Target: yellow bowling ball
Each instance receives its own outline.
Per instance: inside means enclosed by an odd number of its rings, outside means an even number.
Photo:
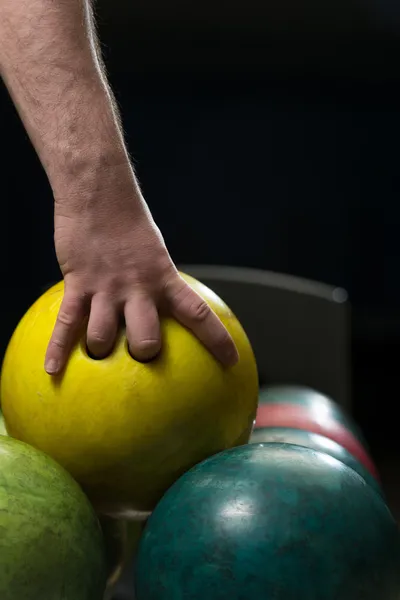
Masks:
[[[240,355],[239,362],[232,368],[223,367],[202,345],[194,335],[172,318],[163,318],[161,324],[163,346],[160,355],[151,362],[141,364],[129,355],[125,333],[121,331],[112,355],[102,360],[94,360],[88,356],[84,335],[74,348],[63,374],[57,377],[48,376],[44,369],[44,357],[63,296],[63,281],[46,291],[24,315],[11,338],[3,363],[0,388],[3,412],[9,434],[38,448],[51,456],[67,469],[81,485],[99,512],[114,516],[135,518],[151,511],[164,492],[181,474],[200,461],[215,453],[248,442],[257,408],[258,382],[256,363],[249,340],[237,319],[223,301],[213,292],[195,279],[185,275],[185,279],[213,309],[225,325],[235,341]]]

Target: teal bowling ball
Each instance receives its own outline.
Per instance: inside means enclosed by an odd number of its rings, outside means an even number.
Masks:
[[[139,546],[135,574],[137,600],[397,600],[400,595],[400,540],[397,525],[383,500],[355,471],[329,455],[296,445],[272,443],[268,444],[250,444],[222,452],[199,464],[185,474],[166,492],[149,519]]]
[[[383,489],[369,471],[344,448],[334,441],[324,436],[307,431],[293,428],[275,427],[254,430],[250,439],[250,443],[284,443],[293,444],[310,448],[317,451],[324,452],[335,458],[354,470],[379,494],[384,497]]]

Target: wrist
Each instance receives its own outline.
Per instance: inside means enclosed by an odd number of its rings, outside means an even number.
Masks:
[[[126,152],[118,153],[115,148],[103,148],[102,151],[91,152],[86,149],[76,155],[75,160],[69,163],[68,167],[56,171],[51,181],[55,203],[68,212],[90,212],[92,209],[104,213],[118,209],[118,213],[128,205],[130,211],[135,207],[138,211],[144,202],[132,167]]]

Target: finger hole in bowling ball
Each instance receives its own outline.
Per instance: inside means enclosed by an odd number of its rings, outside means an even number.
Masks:
[[[137,362],[144,363],[142,364],[147,364],[153,362],[158,359],[161,353],[161,348],[156,355],[150,358],[146,359],[139,359],[132,354],[129,347],[128,341],[126,339],[125,343],[125,347],[127,352],[130,357],[131,358]]]
[[[85,345],[85,352],[89,359],[90,358],[92,360],[98,361],[106,359],[111,353],[112,351],[109,353],[105,355],[101,356],[95,356],[90,350],[86,344]]]
[[[106,354],[101,356],[97,356],[92,353],[88,347],[86,339],[85,338],[81,340],[81,349],[84,355],[91,360],[98,361],[105,360],[110,357],[112,353],[113,353],[115,348],[115,343],[113,346],[110,351]]]

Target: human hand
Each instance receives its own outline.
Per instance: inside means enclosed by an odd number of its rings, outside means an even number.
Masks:
[[[107,186],[95,186],[101,191],[101,198],[83,191],[79,204],[55,199],[55,243],[58,260],[64,277],[65,293],[46,356],[45,367],[49,374],[54,375],[61,372],[85,320],[88,318],[87,333],[88,351],[97,358],[103,358],[111,352],[115,341],[121,316],[125,318],[127,338],[131,355],[142,362],[155,358],[161,347],[159,308],[171,315],[193,332],[218,360],[227,366],[235,364],[238,358],[237,350],[227,330],[213,311],[180,276],[168,253],[162,237],[137,187],[129,185],[123,190],[120,181],[115,186],[110,177]],[[118,195],[117,199],[107,202],[102,199],[110,198],[111,194]]]

